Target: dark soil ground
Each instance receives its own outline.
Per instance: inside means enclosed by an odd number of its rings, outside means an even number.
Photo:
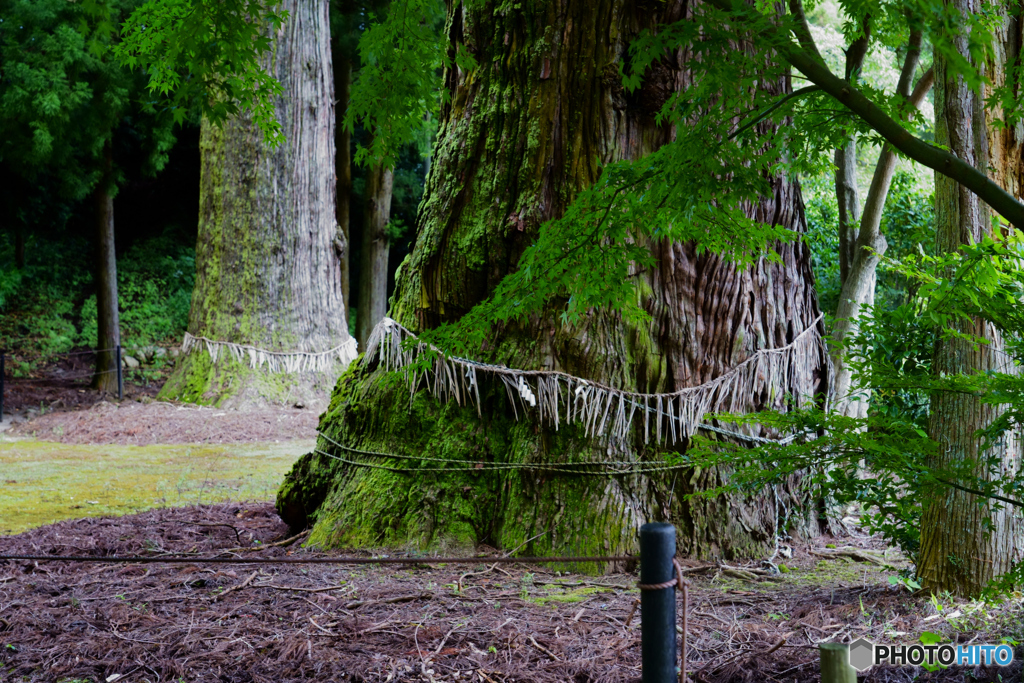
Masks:
[[[640,619],[635,572],[595,576],[558,573],[545,566],[475,564],[413,566],[133,564],[0,561],[0,681],[95,682],[218,681],[399,681],[509,683],[516,681],[640,681]],[[833,554],[844,547],[872,550],[895,568],[904,564],[877,539],[860,532],[852,518],[849,537],[795,542],[774,561],[787,571],[741,578],[729,566],[686,562],[691,582],[688,669],[700,683],[752,682],[807,683],[819,681],[817,643],[866,637],[874,642],[915,643],[927,631],[953,643],[1024,641],[1024,596],[1017,593],[998,603],[917,596],[889,581],[897,571]],[[126,400],[117,405],[87,388],[87,379],[69,377],[89,370],[88,357],[45,369],[34,382],[7,383],[7,403],[23,420],[12,433],[73,443],[229,443],[310,437],[318,419],[313,409],[272,408],[240,412],[154,402],[159,383],[126,385]],[[268,502],[160,509],[127,516],[69,520],[0,539],[0,554],[68,555],[189,554],[198,557],[295,557],[325,555],[296,542],[271,548],[289,533]],[[929,672],[917,667],[875,667],[859,679],[864,682],[1023,681],[1021,647],[1011,668],[958,668]],[[764,573],[765,563],[749,562],[744,568]],[[354,550],[343,555],[370,557],[369,552]],[[480,555],[497,555],[495,549],[479,548]]]
[[[545,567],[516,565],[372,566],[295,565],[109,564],[0,561],[0,680],[9,681],[420,681],[640,681],[640,614],[630,617],[637,597],[636,574],[613,574],[599,577],[551,573]],[[900,639],[925,627],[957,642],[993,642],[1020,621],[1020,601],[997,605],[960,604],[965,620],[930,616],[930,601],[894,589],[867,568],[819,558],[827,539],[817,539],[813,545],[797,546],[781,581],[741,582],[727,578],[720,567],[693,566],[689,629],[689,667],[696,681],[818,681],[816,641],[830,639],[846,641],[861,634],[879,641]],[[268,503],[162,509],[124,517],[66,521],[0,540],[0,553],[102,555],[187,553],[207,557],[298,557],[321,554],[294,544],[256,549],[287,537],[287,529]],[[872,669],[861,681],[1021,681],[1020,663],[1006,669],[952,669],[929,674],[916,667]],[[825,581],[816,585],[792,578],[805,569],[819,572],[827,562]],[[969,609],[986,611],[978,620],[968,623]]]
[[[80,410],[112,397],[90,388],[96,355],[86,350],[58,357],[49,363],[40,364],[26,377],[13,377],[9,358],[4,389],[4,417],[14,415],[18,421],[35,417],[41,412]],[[125,371],[124,379],[125,399],[136,400],[155,397],[163,383],[163,373],[153,370],[143,373]]]

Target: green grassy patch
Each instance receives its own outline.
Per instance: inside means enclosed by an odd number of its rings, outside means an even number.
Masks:
[[[600,587],[582,587],[562,593],[557,593],[540,596],[533,596],[526,598],[527,601],[538,605],[576,603],[581,602],[595,594],[603,592],[614,592],[613,589]]]
[[[273,500],[284,475],[298,457],[313,448],[314,441],[296,441],[281,443],[230,445],[155,445],[145,446],[73,445],[24,439],[0,441],[0,535],[19,533],[34,527],[70,518],[127,514],[155,507],[248,500]]]

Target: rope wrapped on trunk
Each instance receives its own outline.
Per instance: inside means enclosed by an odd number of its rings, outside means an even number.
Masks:
[[[330,370],[338,363],[345,367],[357,357],[357,341],[350,337],[340,344],[324,352],[275,352],[249,345],[213,340],[200,336],[194,336],[186,331],[182,347],[182,353],[187,354],[197,350],[206,350],[215,364],[224,352],[230,355],[238,362],[248,361],[251,369],[266,365],[269,371],[294,373],[306,371],[321,372]]]
[[[689,439],[701,425],[705,415],[715,412],[735,412],[746,409],[750,397],[766,392],[777,397],[780,387],[798,385],[797,376],[814,362],[830,363],[822,334],[816,330],[821,315],[784,347],[759,350],[731,370],[708,382],[669,393],[647,394],[623,390],[554,370],[521,370],[445,355],[441,350],[418,341],[416,335],[392,319],[385,317],[373,330],[367,342],[364,363],[377,359],[389,371],[406,370],[412,396],[424,381],[429,391],[442,400],[454,400],[460,405],[471,403],[481,410],[478,380],[479,374],[489,374],[502,379],[518,420],[519,408],[538,411],[540,420],[554,426],[556,432],[563,422],[582,424],[586,436],[626,439],[634,425],[642,421],[644,440],[671,443]],[[427,351],[433,352],[432,367],[425,371],[407,370]]]

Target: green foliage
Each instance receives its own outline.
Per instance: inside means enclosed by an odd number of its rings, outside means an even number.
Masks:
[[[685,49],[688,71],[686,87],[669,95],[657,120],[674,126],[675,140],[644,159],[609,165],[595,186],[580,193],[564,216],[541,227],[539,239],[523,255],[516,271],[502,282],[489,300],[477,307],[453,329],[431,333],[437,345],[456,351],[478,349],[490,325],[555,308],[561,311],[563,322],[571,323],[593,307],[612,307],[631,320],[644,321],[636,274],[653,265],[649,245],[656,240],[693,241],[700,248],[722,253],[742,265],[777,240],[794,238],[780,227],[749,219],[743,209],[772,192],[768,178],[781,173],[815,175],[832,172],[831,153],[852,135],[873,146],[885,141],[879,132],[839,101],[813,85],[786,92],[791,67],[779,57],[802,51],[795,38],[804,30],[791,14],[779,15],[777,3],[758,8],[724,1],[700,4],[686,19],[645,32],[630,46],[629,59],[620,64],[626,90],[635,90],[660,61]],[[905,51],[911,32],[921,31],[926,42],[947,59],[951,70],[972,83],[988,82],[983,59],[989,57],[998,13],[995,5],[976,16],[964,16],[937,0],[843,2],[845,41],[868,38],[868,50],[882,48],[895,55]],[[857,72],[841,75],[885,115],[909,133],[925,139],[928,124],[895,90],[864,79]],[[921,196],[893,205],[885,227],[911,240],[921,236],[931,219]],[[902,296],[898,279],[890,290],[883,282],[881,298]],[[974,61],[959,56],[957,40],[966,40]],[[831,243],[830,235],[817,235],[819,252]],[[909,194],[909,185],[897,181],[895,193]],[[839,288],[830,286],[825,293],[837,301]]]
[[[72,350],[76,341],[76,294],[91,283],[89,248],[83,240],[71,238],[44,244],[38,236],[29,236],[28,260],[24,269],[16,269],[13,257],[14,245],[0,233],[0,283],[3,287],[3,300],[0,304],[0,347],[12,351],[18,359],[10,366],[16,377],[31,371],[34,361]]]
[[[12,350],[23,363],[13,368],[17,375],[31,370],[36,362],[45,362],[55,354],[64,353],[81,346],[94,348],[96,339],[95,300],[90,263],[90,249],[83,240],[64,235],[51,240],[36,236],[31,239],[28,251],[29,259],[24,270],[13,268],[13,244],[0,239],[0,285],[5,287],[4,301],[0,305],[0,347]],[[194,277],[194,251],[166,235],[135,245],[119,258],[118,279],[123,346],[177,343],[185,331]]]
[[[609,307],[619,310],[627,320],[644,321],[637,274],[653,266],[650,244],[662,240],[696,243],[698,250],[720,253],[741,266],[763,255],[774,256],[770,244],[797,237],[784,228],[747,217],[747,207],[774,193],[770,179],[780,173],[817,175],[831,171],[831,152],[853,132],[869,143],[882,139],[869,126],[815,86],[785,93],[789,66],[777,58],[777,50],[796,28],[790,17],[752,12],[742,13],[742,21],[706,2],[685,20],[645,32],[630,46],[629,59],[620,65],[626,90],[635,90],[661,59],[685,47],[688,67],[687,87],[668,96],[657,120],[674,126],[675,139],[644,159],[607,165],[597,185],[581,192],[563,216],[542,226],[536,243],[525,251],[516,270],[499,285],[492,297],[459,322],[456,329],[431,333],[437,345],[455,352],[478,348],[491,325],[555,307],[570,325],[592,308]],[[849,8],[853,27],[868,12],[884,25],[871,33],[875,40],[903,47],[908,29],[901,10],[892,5]],[[921,117],[908,117],[904,100],[866,83],[858,83],[882,109],[913,131],[922,126]],[[827,237],[816,234],[820,246],[828,245]]]
[[[362,63],[351,89],[351,99],[343,124],[352,132],[357,122],[373,134],[369,147],[358,146],[353,161],[366,165],[381,163],[388,167],[396,166],[401,146],[429,136],[430,122],[437,117],[440,100],[441,69],[449,64],[441,37],[444,21],[444,4],[436,0],[394,0],[389,3],[384,19],[373,23],[363,31],[358,43],[359,56]],[[457,61],[463,68],[471,66],[468,56]]]
[[[252,111],[254,121],[263,132],[268,144],[277,145],[283,141],[281,126],[276,117],[274,99],[283,93],[282,87],[260,64],[260,58],[272,48],[271,37],[287,19],[287,12],[277,12],[278,0],[147,0],[122,25],[123,42],[116,47],[116,55],[126,67],[140,67],[148,77],[148,90],[168,100],[175,121],[180,124],[196,106],[211,121],[218,125],[244,108]]]
[[[841,288],[839,249],[840,251],[838,210],[834,186],[830,178],[824,174],[819,174],[802,181],[801,186],[805,201],[805,217],[808,227],[805,239],[811,250],[816,293],[821,310],[834,313],[838,307]]]
[[[195,263],[194,250],[173,243],[167,236],[144,242],[131,248],[118,262],[118,288],[122,345],[127,348],[172,342],[176,344],[186,329],[195,275]],[[82,309],[78,344],[89,345],[96,339],[96,300],[94,295],[85,300]]]
[[[858,501],[867,512],[864,521],[914,559],[919,545],[919,522],[923,501],[936,499],[953,488],[981,496],[993,511],[1007,505],[1024,508],[1024,478],[1018,473],[1004,471],[1003,461],[991,447],[1024,424],[1024,377],[994,369],[956,374],[937,374],[931,366],[932,355],[939,338],[957,338],[979,346],[990,343],[973,333],[979,318],[1003,330],[1008,364],[1024,358],[1024,234],[1016,232],[1005,238],[988,238],[955,254],[909,256],[901,262],[888,262],[890,268],[913,283],[911,300],[891,310],[876,308],[861,315],[859,333],[853,338],[851,363],[858,385],[871,388],[871,406],[865,419],[825,413],[820,408],[717,418],[741,424],[760,424],[782,433],[799,433],[805,437],[790,445],[769,444],[753,449],[707,441],[701,437],[681,460],[703,469],[725,462],[737,472],[720,490],[757,491],[800,470],[810,470],[809,484],[841,503]],[[939,445],[926,432],[930,398],[946,392],[969,394],[996,408],[996,419],[978,433],[981,455],[977,461],[965,458],[939,470],[934,464]],[[1024,567],[1003,578],[1003,588],[1024,578]]]
[[[143,79],[132,75],[113,60],[111,51],[116,45],[115,23],[135,6],[134,0],[95,1],[75,3],[64,0],[6,0],[0,16],[0,107],[5,113],[0,119],[0,163],[6,172],[33,183],[42,177],[51,179],[52,188],[60,196],[80,201],[100,182],[104,149],[120,126],[134,130],[149,153],[149,166],[153,172],[162,168],[173,141],[170,117],[156,111],[151,102],[141,101]]]
[[[806,205],[807,234],[805,238],[811,248],[816,288],[821,309],[825,311],[837,310],[841,290],[838,225],[838,211],[832,176],[822,174],[807,178],[801,183]],[[882,215],[881,230],[889,244],[885,257],[895,261],[920,252],[930,254],[934,252],[934,197],[918,188],[916,178],[908,171],[896,171]],[[916,283],[894,270],[882,269],[877,275],[875,300],[877,309],[891,310],[913,299]]]

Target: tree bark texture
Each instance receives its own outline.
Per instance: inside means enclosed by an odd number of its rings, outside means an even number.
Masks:
[[[350,208],[352,181],[351,135],[345,126],[340,123],[349,105],[352,69],[351,61],[343,46],[334,51],[334,70],[337,101],[335,112],[336,125],[335,129],[336,155],[335,165],[337,182],[336,193],[336,217],[339,235],[335,245],[340,261],[342,298],[346,306],[351,307],[350,288],[350,260],[352,248],[350,225]]]
[[[196,279],[189,319],[189,333],[217,341],[245,344],[276,352],[324,352],[349,339],[342,290],[340,261],[336,251],[334,114],[327,0],[312,2],[287,0],[280,6],[290,17],[274,38],[274,48],[263,57],[263,66],[282,83],[284,90],[275,107],[286,140],[276,150],[269,147],[247,111],[218,128],[204,120],[201,131],[202,166],[199,231],[196,256]],[[288,402],[314,400],[328,392],[331,380],[316,373],[273,374],[223,355],[214,363],[204,349],[184,355],[161,395],[195,402],[234,405],[249,402]]]
[[[489,295],[536,237],[543,221],[560,216],[579,191],[596,182],[605,163],[642,157],[673,139],[673,131],[654,122],[663,102],[689,79],[684,51],[657,65],[634,94],[623,91],[619,69],[631,40],[643,29],[683,18],[683,2],[640,4],[619,0],[560,0],[511,6],[453,4],[447,20],[452,54],[461,44],[481,65],[472,75],[453,68],[444,77],[450,98],[443,109],[432,166],[418,218],[416,248],[401,266],[389,314],[414,332],[456,320]],[[278,509],[293,527],[315,522],[312,541],[326,545],[485,543],[529,554],[635,552],[638,527],[648,521],[672,521],[678,526],[680,551],[709,557],[758,554],[774,541],[778,516],[807,501],[799,481],[751,499],[727,496],[686,502],[684,495],[722,484],[726,471],[680,471],[660,476],[577,477],[533,471],[401,474],[354,466],[314,453],[298,461],[279,492]],[[818,317],[808,249],[800,242],[779,247],[781,262],[738,269],[712,254],[698,255],[692,244],[652,244],[659,266],[646,273],[643,304],[654,320],[641,328],[626,324],[618,314],[593,310],[578,326],[564,327],[553,313],[499,328],[478,359],[515,368],[554,369],[639,392],[665,392],[703,383],[730,370],[757,350],[784,346]],[[579,428],[548,429],[521,412],[517,421],[502,387],[480,383],[482,410],[439,403],[426,393],[387,383],[382,367],[353,365],[339,383],[320,429],[338,443],[392,453],[496,462],[543,463],[588,460],[661,461],[669,449],[643,443],[642,434],[624,445],[586,439]],[[749,210],[758,219],[804,230],[803,206],[797,183],[774,177],[771,194]],[[826,389],[825,357],[807,357],[797,385],[739,399],[745,410],[781,405],[787,392],[804,398]],[[816,519],[788,518],[792,527],[814,534]],[[316,448],[352,459],[322,437]],[[774,82],[762,86],[783,93],[790,83]],[[417,462],[370,460],[401,468]]]
[[[374,326],[387,314],[387,296],[389,241],[388,228],[393,190],[393,169],[376,164],[367,170],[366,183],[366,200],[365,217],[362,238],[359,298],[357,309],[357,320],[356,335],[360,350],[365,350],[366,342]]]
[[[112,147],[108,140],[103,151],[103,175],[93,194],[97,257],[96,265],[97,339],[96,374],[92,386],[99,391],[113,394],[117,393],[117,357],[116,348],[120,343],[118,294],[114,226],[114,210],[112,188]]]
[[[1022,526],[1019,513],[1012,507],[997,508],[976,496],[949,488],[924,502],[918,572],[926,589],[977,596],[990,580],[1009,570],[1013,562],[1021,559]],[[1000,112],[985,112],[984,93],[969,87],[936,53],[935,76],[936,143],[947,146],[953,154],[985,172],[1015,197],[1021,197],[1021,139],[1013,129],[998,130],[987,124]],[[998,409],[966,394],[944,393],[933,397],[928,435],[939,443],[939,453],[933,466],[941,470],[964,462],[971,463],[977,476],[986,479],[1011,476],[1020,468],[1021,442],[1017,432],[1011,432],[994,448],[983,453],[975,433],[999,417]],[[971,191],[938,174],[935,191],[938,252],[955,252],[965,244],[978,241],[991,230],[991,212]],[[1008,360],[1001,332],[979,318],[962,330],[991,342],[982,347],[958,339],[938,341],[934,358],[935,373],[967,373],[992,370],[1014,373],[1015,367]],[[1006,16],[996,49],[996,61],[984,66],[995,83],[1003,82],[1008,59],[1019,58],[1021,47],[1019,19]],[[982,11],[982,4],[977,0],[952,0],[961,13]],[[982,461],[991,456],[998,461],[997,471],[991,472]],[[968,58],[967,37],[959,38],[961,54]],[[987,519],[991,518],[991,529],[986,531]]]

